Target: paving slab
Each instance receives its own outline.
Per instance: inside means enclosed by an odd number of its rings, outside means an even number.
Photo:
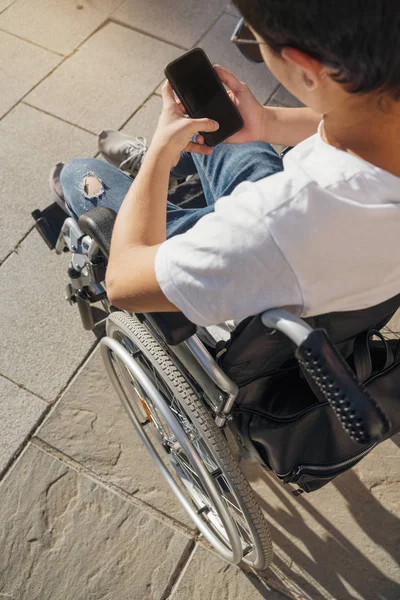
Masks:
[[[74,471],[67,468],[64,464],[31,445],[18,462],[0,487],[0,504],[2,508],[2,517],[0,521],[0,536],[2,551],[0,566],[0,597],[21,600],[115,600],[160,600],[190,540],[186,536],[160,522]]]
[[[66,56],[77,47],[107,19],[112,12],[121,4],[123,0],[62,0],[19,0],[0,16],[0,28]]]
[[[217,600],[236,600],[240,599],[253,600],[282,600],[286,597],[272,589],[267,582],[260,581],[253,573],[247,573],[236,567],[229,565],[224,561],[214,554],[207,551],[201,546],[197,546],[185,571],[177,586],[168,600]]]
[[[204,49],[213,63],[216,63],[229,70],[248,85],[260,102],[265,103],[277,87],[278,82],[268,69],[265,64],[259,64],[251,63],[245,59],[236,46],[230,42],[230,38],[237,23],[237,18],[229,14],[223,14],[207,34],[201,40],[198,45]]]
[[[150,143],[156,129],[162,108],[162,99],[156,95],[152,95],[149,99],[126,124],[122,129],[123,132],[133,136],[142,136],[146,138],[148,143]]]
[[[225,9],[227,4],[226,0],[209,0],[203,3],[196,0],[151,0],[126,0],[122,6],[113,14],[113,18],[123,22],[135,28],[177,45],[182,48],[187,49],[193,47],[212,25]]]
[[[6,10],[6,8],[7,8],[17,0],[0,0],[0,13]]]
[[[227,5],[226,12],[229,14],[236,17],[238,19],[242,18],[241,17],[241,15],[237,8],[234,6],[232,2],[231,2]]]
[[[339,477],[318,492],[298,497],[291,495],[291,486],[284,486],[273,476],[252,463],[243,462],[242,467],[254,490],[269,523],[276,554],[273,571],[292,592],[307,600],[346,600],[350,599],[363,600],[398,600],[400,593],[400,511],[399,494],[400,472],[400,435],[393,440],[389,440],[379,446],[355,468]]]
[[[99,351],[97,349],[81,372],[75,379],[54,410],[36,435],[40,438],[96,473],[103,479],[113,483],[164,513],[192,527],[188,517],[158,470],[131,423],[112,386],[104,367]],[[159,446],[158,440],[153,436],[154,445]],[[149,426],[145,432],[152,434]]]
[[[93,345],[95,339],[93,333],[83,330],[77,308],[68,304],[64,299],[67,276],[66,272],[70,258],[66,254],[58,256],[49,250],[35,229],[25,239],[18,248],[3,264],[0,269],[0,284],[2,303],[0,314],[1,347],[0,352],[0,373],[46,400],[53,401],[72,375]]]
[[[0,81],[0,118],[9,110],[62,60],[60,56],[22,40],[0,30],[0,54],[1,58]]]
[[[93,156],[97,148],[97,140],[95,136],[23,104],[18,104],[0,123],[0,166],[0,185],[2,192],[2,203],[0,223],[0,261],[7,256],[31,227],[33,222],[30,212],[37,208],[42,209],[51,202],[48,181],[50,168],[59,161],[65,162],[70,158],[82,156]]]
[[[178,56],[180,51],[176,48],[130,29],[110,22],[97,32],[85,43],[49,77],[28,96],[30,103],[44,110],[98,134],[103,129],[119,129],[155,89],[163,79],[163,70],[166,64]]]
[[[25,441],[36,424],[49,407],[47,403],[26,391],[3,377],[0,376],[0,476],[21,446]]]
[[[383,330],[385,337],[392,338],[399,338],[400,336],[400,310],[397,310],[387,325]]]
[[[304,106],[303,103],[290,93],[285,87],[280,84],[277,89],[272,96],[268,104],[277,106],[296,107],[300,107]]]

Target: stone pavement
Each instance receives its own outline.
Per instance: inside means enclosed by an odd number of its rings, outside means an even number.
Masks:
[[[221,0],[0,0],[0,178],[1,200],[0,235],[1,342],[0,363],[0,536],[0,598],[19,600],[169,600],[278,599],[398,600],[400,596],[399,551],[399,439],[388,441],[352,471],[314,495],[295,499],[272,477],[260,472],[253,464],[243,464],[271,526],[276,552],[275,566],[261,577],[225,564],[203,544],[154,467],[125,416],[103,371],[94,336],[83,331],[76,310],[63,301],[67,256],[57,257],[48,251],[32,226],[30,211],[48,205],[47,172],[55,162],[78,156],[96,156],[96,136],[103,128],[117,128],[136,135],[152,136],[160,108],[159,91],[165,64],[193,45],[201,45],[213,60],[232,70],[249,84],[263,103],[290,105],[296,102],[263,66],[248,64],[228,41],[237,19],[236,10]]]

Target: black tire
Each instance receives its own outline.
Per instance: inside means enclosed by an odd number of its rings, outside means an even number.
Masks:
[[[273,557],[273,551],[268,526],[251,488],[234,457],[220,428],[216,425],[209,408],[198,396],[190,384],[176,366],[171,358],[153,336],[151,332],[134,317],[121,312],[114,312],[107,319],[107,335],[115,339],[122,335],[131,339],[134,344],[152,364],[162,379],[164,383],[175,395],[179,396],[179,401],[195,426],[198,433],[221,471],[245,518],[256,550],[256,559],[250,560],[243,558],[243,562],[258,570],[263,570],[271,564]]]

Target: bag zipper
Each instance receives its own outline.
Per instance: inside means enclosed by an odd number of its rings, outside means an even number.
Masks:
[[[262,418],[266,418],[272,421],[285,424],[296,421],[301,417],[312,411],[317,407],[326,406],[330,406],[328,401],[322,402],[318,402],[316,399],[316,403],[305,408],[300,411],[299,412],[289,416],[279,416],[277,417],[272,414],[265,412],[258,411],[252,408],[247,408],[240,406],[236,407],[234,412],[247,414],[254,415],[258,416]]]
[[[328,474],[339,470],[349,466],[350,465],[355,464],[371,451],[375,447],[378,445],[375,443],[364,450],[351,458],[342,461],[333,465],[326,466],[318,465],[313,465],[301,464],[291,471],[283,475],[278,474],[279,478],[286,479],[290,477],[290,480],[287,482],[293,481],[292,477],[293,478],[299,475],[303,472],[310,472],[311,474],[314,472],[323,472]]]

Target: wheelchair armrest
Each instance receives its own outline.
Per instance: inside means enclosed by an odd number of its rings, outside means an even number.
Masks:
[[[194,324],[185,317],[183,313],[177,312],[163,312],[158,313],[146,313],[145,316],[154,329],[158,332],[161,337],[169,346],[173,346],[183,342],[195,334],[197,330],[196,324]]]
[[[97,207],[80,216],[78,223],[83,232],[91,237],[96,242],[106,259],[108,259],[110,251],[111,237],[117,214],[116,212],[109,208],[103,207]]]
[[[117,215],[112,209],[102,207],[98,207],[89,211],[80,217],[78,223],[83,232],[91,237],[98,245],[107,260],[108,259],[110,250],[111,238],[113,229]],[[150,313],[146,314],[146,318],[167,344],[172,346],[181,343],[196,333],[197,327],[192,323],[181,313],[165,312],[167,313]]]

